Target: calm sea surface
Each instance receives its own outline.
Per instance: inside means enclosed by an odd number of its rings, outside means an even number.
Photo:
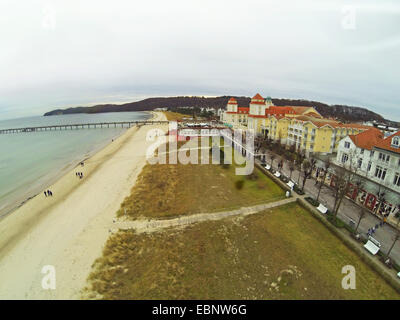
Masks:
[[[86,129],[7,134],[0,134],[0,217],[14,209],[24,201],[36,194],[48,185],[52,183],[82,160],[91,155],[103,147],[126,130],[122,128],[98,128],[96,129]],[[85,114],[66,115],[45,117],[40,116],[0,121],[0,129],[65,124],[72,124],[117,121],[139,120],[148,119],[151,115],[145,112],[123,112],[119,113]]]

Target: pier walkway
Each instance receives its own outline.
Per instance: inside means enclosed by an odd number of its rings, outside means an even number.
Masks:
[[[66,124],[43,126],[34,127],[16,128],[0,129],[0,134],[23,133],[32,132],[36,132],[56,130],[70,130],[85,129],[108,128],[115,128],[120,127],[124,128],[129,128],[133,126],[147,125],[160,124],[166,124],[170,121],[165,121],[159,120],[161,121],[133,121],[111,122],[88,123],[70,124]]]

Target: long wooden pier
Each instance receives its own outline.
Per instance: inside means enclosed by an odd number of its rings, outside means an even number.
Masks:
[[[30,127],[20,128],[0,129],[0,134],[24,133],[33,132],[64,130],[90,129],[103,128],[115,128],[119,127],[124,128],[129,128],[133,126],[145,125],[160,124],[168,124],[170,121],[124,121],[120,122],[110,122],[90,123],[70,124],[54,125],[46,126]]]

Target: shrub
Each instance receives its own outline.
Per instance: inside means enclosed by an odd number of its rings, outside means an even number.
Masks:
[[[342,221],[342,220],[336,217],[334,217],[331,213],[328,217],[328,221],[330,222],[338,228],[344,228],[348,229],[347,226],[350,228],[351,232],[353,232],[353,229]]]
[[[311,204],[316,207],[318,207],[320,203],[311,197],[306,197],[305,200],[309,202]]]
[[[300,195],[304,195],[306,193],[304,191],[300,189],[296,184],[294,187],[295,188],[293,188],[296,193]]]
[[[243,188],[244,184],[244,180],[237,180],[235,183],[235,185],[236,189],[241,190]]]
[[[396,261],[392,260],[392,264],[394,269],[398,272],[400,272],[400,267],[399,263],[398,265]]]

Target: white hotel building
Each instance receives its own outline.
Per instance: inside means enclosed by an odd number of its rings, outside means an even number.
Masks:
[[[336,163],[346,168],[356,169],[357,174],[363,176],[400,194],[400,131],[386,138],[383,135],[377,128],[372,128],[357,135],[350,135],[340,141],[336,159]]]

